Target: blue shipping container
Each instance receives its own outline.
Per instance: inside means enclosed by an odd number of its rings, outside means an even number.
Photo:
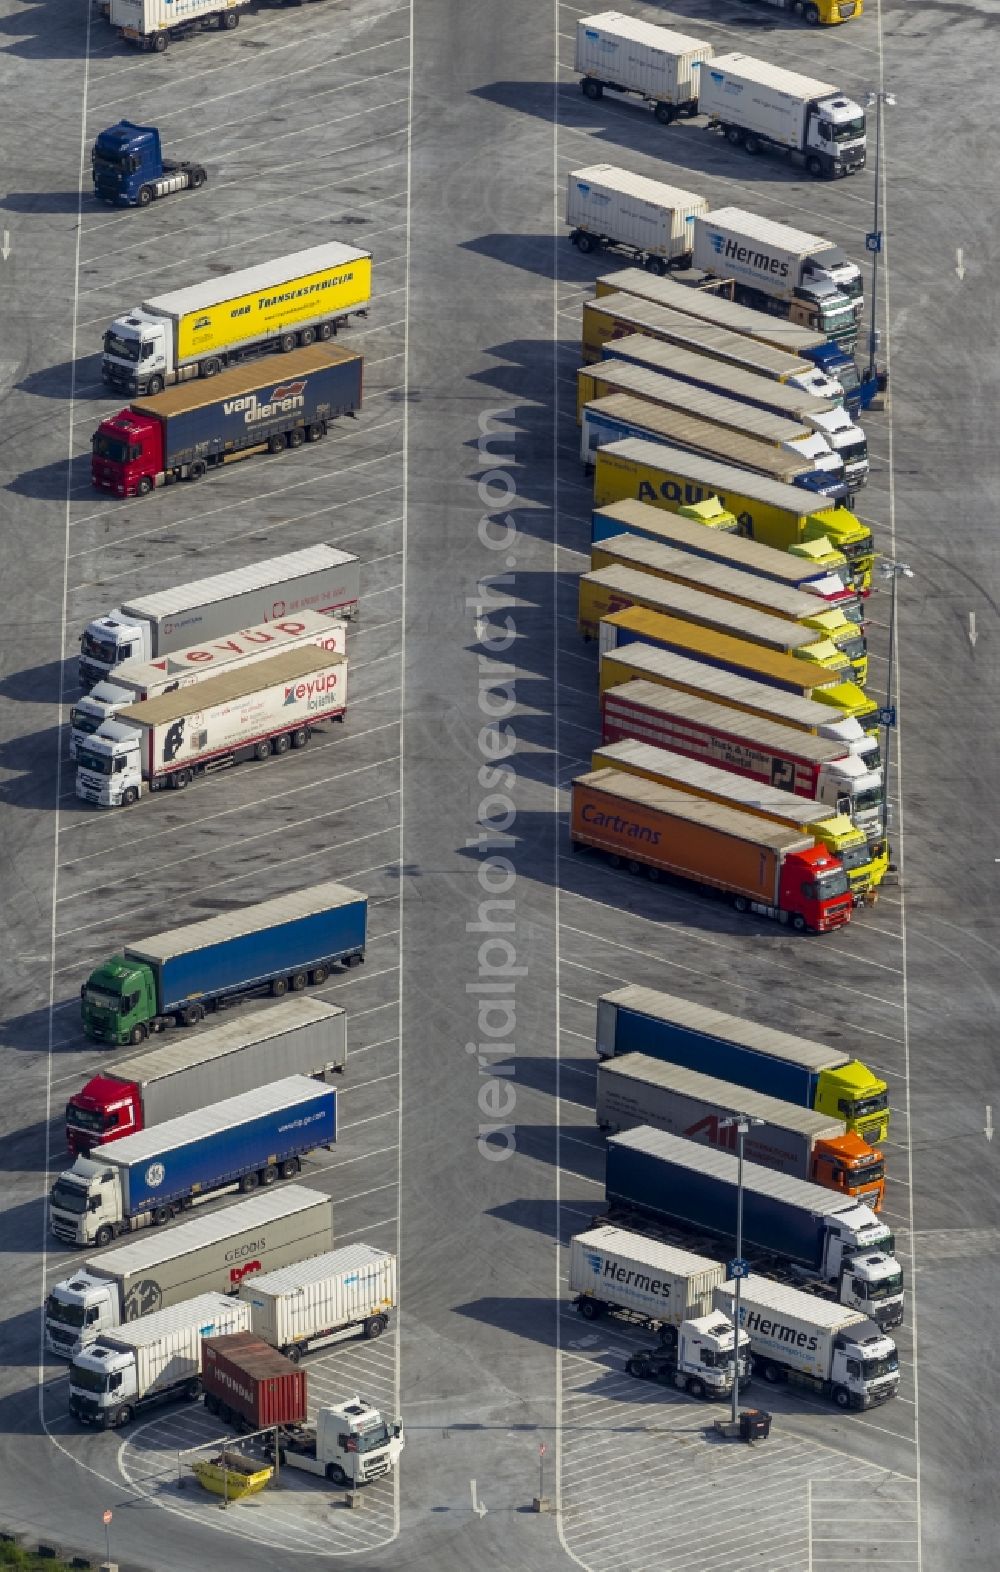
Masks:
[[[281,1162],[337,1140],[337,1091],[305,1077],[292,1077],[253,1092],[245,1093],[115,1144],[117,1151],[100,1152],[99,1160],[107,1159],[120,1173],[125,1214],[128,1218],[189,1195],[212,1190],[272,1161]]]

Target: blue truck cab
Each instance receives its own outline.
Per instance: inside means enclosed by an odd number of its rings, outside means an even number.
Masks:
[[[96,198],[114,205],[146,207],[155,199],[179,190],[197,189],[207,181],[206,170],[197,163],[163,160],[159,129],[123,120],[99,133],[92,151],[92,173]]]

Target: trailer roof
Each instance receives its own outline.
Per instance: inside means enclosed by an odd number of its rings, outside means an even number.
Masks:
[[[347,657],[311,644],[285,650],[250,664],[223,671],[196,684],[190,684],[120,709],[116,716],[116,722],[138,726],[155,727],[208,710],[219,704],[234,702],[276,685],[288,683],[334,666],[347,666]]]
[[[723,798],[737,808],[790,820],[804,830],[819,821],[829,821],[836,817],[835,809],[815,799],[811,800],[669,750],[665,747],[632,738],[600,746],[594,750],[595,768],[616,767],[620,764],[650,771],[664,777],[663,784],[681,789],[687,787]]]
[[[849,1062],[850,1056],[843,1051],[754,1022],[732,1016],[720,1010],[660,991],[635,985],[628,985],[603,994],[598,1002],[656,1018],[689,1031],[707,1034],[794,1063],[798,1063],[815,1072],[839,1067]]]
[[[344,1009],[307,996],[297,996],[268,1006],[250,1016],[241,1015],[192,1036],[180,1035],[131,1058],[117,1061],[99,1072],[107,1077],[135,1083],[162,1079],[196,1065],[220,1058],[249,1045],[270,1040],[301,1028],[344,1017]]]
[[[809,474],[815,467],[814,460],[791,452],[733,427],[724,428],[718,423],[621,391],[602,396],[584,405],[584,412],[617,420],[651,434],[654,440],[676,443],[712,457],[728,458],[734,464],[786,482],[801,474]]]
[[[750,714],[707,699],[640,678],[636,678],[606,691],[605,703],[635,704],[691,724],[711,728],[762,750],[786,751],[817,765],[843,758],[850,751],[847,745]],[[790,695],[796,705],[810,705],[819,711],[828,708]]]
[[[166,680],[180,673],[190,674],[204,669],[201,664],[184,659],[191,654],[212,649],[214,659],[221,664],[236,659],[245,659],[249,651],[245,648],[233,647],[232,642],[248,634],[273,636],[274,622],[262,622],[227,634],[207,635],[198,642],[155,658],[137,658],[124,661],[112,669],[103,680],[108,684],[133,683],[147,686],[152,682]],[[284,633],[278,636],[285,640],[292,638],[318,637],[329,631],[335,619],[310,608],[303,608],[280,618],[281,623],[301,625],[301,633]]]
[[[817,597],[790,586],[741,570],[738,566],[681,549],[665,542],[624,533],[594,543],[592,550],[623,559],[620,565],[668,583],[677,580],[728,605],[743,601],[750,603],[746,609],[782,619],[799,622],[832,610]],[[815,631],[815,638],[824,637],[822,631]]]
[[[860,1311],[849,1306],[821,1298],[785,1284],[751,1273],[741,1281],[741,1301],[744,1306],[759,1306],[803,1320],[807,1323],[831,1333],[863,1323],[878,1331],[876,1324]],[[735,1294],[735,1280],[729,1280],[720,1287],[720,1292]]]
[[[658,305],[632,294],[618,293],[583,302],[584,315],[596,311],[637,328],[646,327],[699,352],[776,379],[794,374],[806,374],[815,370],[812,364],[767,344],[727,330],[715,324]]]
[[[263,391],[263,403],[270,403],[278,391],[294,380],[351,361],[363,361],[361,352],[326,343],[317,343],[285,354],[271,355],[222,372],[214,377],[192,379],[175,385],[158,394],[134,400],[130,407],[135,412],[158,418],[168,417]]]
[[[740,234],[806,255],[830,245],[824,238],[789,226],[737,207],[731,206],[713,210],[704,216],[704,223],[736,229]],[[825,90],[826,84],[816,84]],[[794,73],[780,73],[790,75]]]
[[[629,357],[661,370],[712,381],[720,392],[734,398],[757,398],[789,416],[830,413],[837,407],[833,400],[820,397],[803,389],[723,362],[703,353],[635,331],[605,344],[605,358]]]
[[[814,1139],[831,1138],[844,1134],[844,1123],[814,1110],[781,1100],[694,1070],[668,1063],[640,1052],[632,1052],[605,1060],[598,1066],[598,1077],[615,1076],[651,1085],[708,1103],[727,1113],[738,1113],[761,1119],[778,1128],[791,1131]]]
[[[642,42],[661,50],[680,53],[692,50],[704,50],[711,54],[711,45],[667,28],[617,11],[609,11],[578,18],[578,27],[604,27],[631,41]]]
[[[264,560],[216,575],[128,601],[121,607],[124,614],[156,620],[240,596],[252,590],[286,583],[291,580],[359,561],[357,555],[323,543]]]
[[[582,575],[582,581],[654,602],[654,608],[666,615],[704,629],[749,642],[757,639],[792,649],[814,644],[825,636],[821,632],[806,627],[795,619],[775,616],[729,599],[723,594],[710,594],[694,587],[622,564],[612,564]],[[828,671],[815,684],[831,680]],[[720,577],[731,572],[719,566],[717,570]],[[700,582],[711,582],[711,575],[704,574]],[[849,675],[847,658],[844,656],[845,676]]]
[[[152,1229],[131,1242],[106,1251],[93,1261],[104,1276],[130,1276],[155,1267],[163,1262],[226,1239],[237,1232],[271,1225],[280,1220],[331,1202],[329,1197],[303,1185],[292,1184],[256,1195],[220,1210],[201,1214],[168,1230]]]
[[[92,1354],[100,1347],[116,1347],[121,1344],[131,1348],[142,1348],[156,1343],[166,1334],[205,1323],[208,1330],[216,1317],[234,1314],[240,1306],[239,1300],[221,1293],[207,1293],[117,1327],[101,1334],[95,1343],[83,1351]]]
[[[359,1271],[393,1259],[390,1253],[363,1243],[358,1243],[335,1249],[268,1273],[256,1274],[247,1283],[252,1290],[277,1295],[315,1284],[345,1271]]]
[[[814,843],[813,837],[707,800],[611,769],[602,769],[574,778],[572,787],[584,787],[622,801],[627,801],[654,811],[662,811],[690,823],[709,827],[739,840],[765,847],[777,853],[788,853],[810,849]]]
[[[699,519],[685,517],[636,499],[625,499],[593,509],[593,516],[609,518],[641,533],[647,531],[665,544],[724,561],[734,568],[753,573],[755,569],[772,580],[794,588],[823,579],[836,570],[808,558],[804,558],[726,530],[708,526]],[[610,550],[610,540],[593,543]]]
[[[95,1149],[88,1159],[99,1168],[105,1165],[127,1167],[158,1156],[163,1152],[241,1125],[251,1120],[331,1094],[331,1088],[306,1076],[294,1075],[193,1111]]]
[[[623,195],[632,196],[656,205],[671,209],[694,209],[703,213],[707,207],[706,199],[702,196],[635,173],[609,163],[599,163],[569,172],[568,181],[579,184],[586,183],[601,185]]]
[[[808,350],[820,348],[828,342],[825,336],[782,318],[736,303],[711,288],[653,275],[639,267],[630,267],[600,277],[597,282],[612,292],[632,293],[656,303],[787,350],[790,354],[799,355]]]
[[[580,1245],[587,1249],[601,1249],[611,1253],[624,1255],[656,1270],[687,1276],[692,1276],[724,1271],[721,1264],[676,1246],[651,1239],[645,1236],[609,1224],[597,1226],[573,1237],[571,1243]]]
[[[367,895],[334,882],[324,882],[258,903],[247,905],[154,935],[124,947],[128,956],[156,963],[207,945],[257,932],[270,926],[312,916],[326,910],[359,902],[367,902]]]
[[[637,639],[602,653],[601,660],[628,659],[628,652],[634,642],[648,638],[654,648],[657,640],[682,644],[689,650],[715,657],[728,657],[742,667],[761,674],[763,686],[769,687],[768,677],[787,684],[787,695],[802,697],[821,687],[851,680],[850,669],[832,673],[814,663],[801,660],[795,655],[752,643],[735,631],[731,633],[685,620],[680,612],[675,615],[634,604],[601,620],[604,624],[636,633]],[[837,711],[827,704],[828,718],[836,719]],[[771,711],[769,702],[761,696],[759,706]],[[675,654],[673,650],[663,649],[664,654]],[[635,570],[620,569],[621,574]]]
[[[730,431],[771,443],[788,442],[800,437],[813,435],[813,428],[802,423],[664,374],[651,367],[630,362],[607,359],[582,366],[581,372],[610,385],[617,391],[632,396],[633,403],[644,400],[666,409],[671,409]],[[601,401],[609,395],[598,395]]]
[[[636,438],[626,438],[601,448],[600,453],[657,469],[673,472],[711,488],[715,492],[730,492],[747,497],[802,518],[832,510],[837,506],[833,501],[792,486],[662,443]]]
[[[371,251],[337,241],[329,241],[256,265],[224,274],[215,279],[153,297],[143,302],[143,309],[155,314],[181,316],[192,310],[206,309],[244,295],[277,288],[310,274],[324,271],[332,267],[347,266],[371,257]]]
[[[648,1126],[640,1126],[632,1130],[608,1137],[608,1148],[625,1148],[669,1162],[682,1169],[712,1177],[737,1189],[739,1162],[736,1156]],[[752,1193],[768,1196],[822,1216],[855,1209],[859,1204],[854,1197],[841,1197],[826,1187],[789,1176],[745,1160],[743,1164],[743,1189]]]

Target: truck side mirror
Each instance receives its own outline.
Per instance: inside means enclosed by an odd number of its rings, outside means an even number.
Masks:
[[[394,1438],[398,1438],[402,1433],[403,1426],[401,1421],[395,1423],[393,1427],[393,1434]]]
[[[88,1199],[88,1210],[92,1212],[99,1210],[101,1204],[101,1200],[100,1196],[93,1196]]]

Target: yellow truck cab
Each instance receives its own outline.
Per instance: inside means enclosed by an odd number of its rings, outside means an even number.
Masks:
[[[889,1120],[887,1084],[858,1060],[851,1060],[838,1067],[819,1071],[812,1105],[816,1111],[844,1119],[848,1129],[873,1147],[886,1140]]]

